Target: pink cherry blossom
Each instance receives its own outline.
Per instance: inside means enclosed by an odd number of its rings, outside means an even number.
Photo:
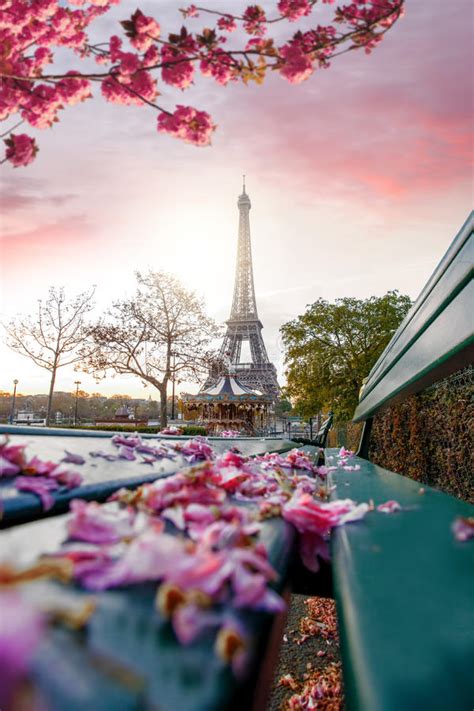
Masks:
[[[206,58],[201,61],[200,68],[202,75],[214,78],[220,85],[226,85],[229,81],[237,79],[237,72],[235,66],[235,62],[231,59],[225,51],[215,51]],[[240,434],[235,431],[227,431],[220,434],[224,437],[235,437]]]
[[[328,543],[325,540],[322,535],[308,530],[300,534],[299,541],[299,550],[301,561],[306,568],[312,572],[317,572],[319,569],[319,558],[328,561],[330,560],[330,555]]]
[[[124,459],[130,461],[135,461],[136,459],[135,453],[133,448],[126,446],[121,446],[118,455],[120,459]]]
[[[452,525],[452,529],[455,539],[462,542],[466,541],[474,537],[474,517],[459,517],[455,519]]]
[[[123,23],[131,43],[135,48],[141,51],[146,51],[152,46],[153,42],[159,38],[161,33],[161,29],[159,24],[154,18],[144,15],[138,8],[131,17],[130,23]]]
[[[234,491],[239,487],[241,483],[248,479],[252,475],[240,468],[228,467],[219,467],[221,468],[214,467],[212,475],[212,481],[227,491]]]
[[[0,476],[13,476],[21,472],[21,464],[16,464],[10,461],[6,458],[0,454]]]
[[[82,476],[78,472],[56,468],[50,473],[49,478],[57,482],[60,486],[64,486],[69,489],[72,489],[80,486],[82,482]]]
[[[385,513],[392,513],[398,511],[402,508],[398,502],[394,500],[389,500],[377,506],[377,511]]]
[[[14,590],[3,590],[0,594],[0,608],[2,613],[0,617],[0,665],[2,681],[0,685],[0,708],[5,709],[13,708],[13,699],[16,691],[27,673],[30,662],[38,647],[43,635],[44,623],[42,615]]]
[[[161,435],[167,435],[178,436],[182,435],[183,430],[180,428],[176,426],[171,425],[159,431],[160,436]]]
[[[124,435],[116,434],[111,439],[112,444],[119,448],[122,445],[133,449],[144,444],[141,437],[138,435]]]
[[[38,151],[38,148],[35,140],[25,134],[10,134],[9,138],[5,139],[4,142],[7,146],[5,154],[6,159],[15,167],[25,166],[33,161]]]
[[[266,16],[262,7],[257,5],[248,6],[244,12],[243,16],[244,20],[244,29],[248,34],[260,36],[264,35],[266,31]]]
[[[287,44],[280,48],[280,55],[283,60],[280,70],[280,74],[291,83],[300,83],[308,79],[313,71],[313,65],[311,60],[308,55],[304,54],[301,48],[296,44]]]
[[[99,549],[103,556],[102,562],[96,557],[92,565],[75,567],[74,575],[85,588],[93,590],[102,590],[113,587],[150,581],[157,581],[163,579],[182,557],[185,545],[183,541],[174,536],[162,533],[162,529],[155,525],[154,529],[149,529],[137,537],[127,546],[123,555],[114,560],[112,553],[103,549]]]
[[[192,82],[194,75],[194,66],[188,59],[187,55],[172,47],[165,45],[161,51],[161,60],[164,65],[162,69],[162,78],[164,82],[177,88],[184,89],[188,88]]]
[[[144,101],[153,101],[157,93],[156,82],[151,75],[147,71],[141,70],[130,76],[116,75],[112,75],[104,80],[101,85],[101,90],[104,97],[108,102],[126,105],[143,105]]]
[[[104,544],[116,543],[123,538],[134,534],[134,527],[135,515],[131,509],[122,509],[118,511],[99,504],[95,502],[88,503],[78,499],[72,501],[70,505],[71,515],[68,520],[66,526],[69,538],[91,543]]]
[[[357,505],[349,499],[324,503],[316,502],[310,494],[296,492],[292,498],[283,507],[282,514],[284,518],[292,523],[301,533],[310,532],[323,536],[327,535],[330,529],[336,526],[361,519],[369,509],[367,503]]]
[[[197,437],[186,442],[182,445],[175,445],[177,451],[179,451],[186,458],[189,463],[193,463],[198,461],[202,461],[214,458],[214,452],[211,446],[205,438]]]
[[[92,24],[110,10],[120,0],[42,0],[26,3],[22,0],[7,0],[8,9],[0,17],[0,41],[5,50],[2,56],[2,76],[0,84],[0,120],[11,118],[16,122],[16,114],[36,129],[51,129],[59,120],[64,108],[92,98],[91,86],[99,84],[99,91],[107,101],[125,106],[151,106],[158,111],[158,131],[195,145],[208,145],[215,127],[208,113],[186,106],[168,107],[168,96],[155,103],[158,93],[156,78],[151,72],[160,72],[164,83],[183,90],[191,89],[196,71],[224,86],[231,81],[263,81],[268,70],[275,69],[291,83],[300,83],[311,75],[315,66],[328,67],[330,58],[349,49],[362,48],[369,54],[381,41],[384,34],[402,14],[404,0],[357,1],[337,6],[331,23],[300,31],[284,39],[279,50],[275,48],[275,38],[262,39],[271,23],[281,22],[282,29],[291,22],[309,15],[315,3],[311,0],[276,0],[279,15],[268,20],[264,9],[258,5],[248,5],[240,16],[221,8],[215,26],[191,32],[185,26],[163,34],[159,21],[137,9],[128,20],[121,21],[122,36],[88,37]],[[25,134],[17,135],[7,130],[5,161],[16,167],[30,165],[37,152],[36,140]],[[227,45],[227,33],[234,31],[239,23],[252,40],[234,48]],[[86,65],[82,73],[75,64],[91,59],[101,66],[101,71],[95,72]],[[198,7],[192,5],[181,12],[186,18],[197,17]],[[72,66],[69,55],[57,57],[65,48],[75,55],[76,60]],[[215,10],[200,7],[199,14],[215,14]],[[123,35],[134,51],[125,49]],[[56,67],[48,74],[46,68],[48,64]]]
[[[205,610],[193,603],[190,603],[178,606],[172,617],[172,623],[173,629],[178,640],[182,645],[186,646],[190,644],[204,632],[208,630],[219,626],[222,622],[223,614],[218,612]]]
[[[121,53],[119,71],[121,75],[130,75],[135,74],[140,67],[140,61],[139,56],[131,52]]]
[[[22,470],[25,474],[32,475],[44,475],[48,476],[54,470],[58,467],[58,463],[50,461],[41,460],[36,455],[28,461],[23,466]]]
[[[188,505],[193,502],[205,505],[221,504],[226,499],[226,492],[217,487],[209,485],[206,480],[208,471],[204,469],[194,475],[191,471],[188,475],[181,473],[158,480],[142,488],[142,499],[147,507],[154,511],[158,512],[175,505]]]
[[[0,444],[0,456],[12,464],[22,467],[24,463],[25,459],[25,455],[24,451],[27,445],[23,444],[15,445],[9,444],[9,440],[7,437],[4,442]]]
[[[15,481],[15,486],[17,490],[36,494],[41,500],[44,511],[51,509],[54,504],[54,498],[51,494],[52,491],[56,491],[59,487],[59,484],[54,480],[45,476],[19,476]]]
[[[81,455],[69,452],[70,451],[65,450],[66,454],[66,455],[61,461],[65,463],[70,463],[79,465],[83,465],[85,463],[85,459]]]
[[[192,4],[191,5],[186,8],[186,9],[182,10],[183,15],[186,17],[198,17],[199,15],[196,5]]]
[[[69,105],[74,105],[92,97],[89,80],[74,76],[66,76],[64,79],[57,83],[57,96],[65,103]],[[73,71],[68,74],[75,74]]]
[[[279,0],[278,5],[278,9],[281,14],[289,19],[290,22],[311,14],[312,6],[308,0]]]
[[[228,15],[224,17],[220,17],[217,22],[217,26],[220,30],[230,32],[234,32],[237,28],[237,24],[234,19],[232,15]]]

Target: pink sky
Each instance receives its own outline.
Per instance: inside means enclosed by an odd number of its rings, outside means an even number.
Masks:
[[[1,318],[32,310],[49,285],[65,285],[72,291],[98,284],[97,315],[112,299],[133,291],[133,269],[149,267],[174,271],[189,285],[204,295],[210,313],[222,322],[228,315],[232,294],[238,216],[236,202],[244,171],[252,203],[251,220],[257,299],[268,351],[282,373],[278,327],[303,311],[306,305],[320,296],[330,299],[345,296],[365,297],[397,288],[415,298],[470,211],[472,202],[472,67],[471,4],[468,0],[407,0],[406,13],[371,56],[355,53],[339,58],[329,70],[320,71],[301,86],[291,86],[274,74],[263,87],[233,85],[223,89],[206,80],[176,99],[209,110],[219,125],[211,148],[199,149],[157,135],[153,111],[110,106],[99,99],[66,111],[58,127],[39,134],[41,151],[35,164],[27,169],[2,168]],[[47,392],[48,374],[1,346],[0,389],[10,390],[13,378],[19,378],[22,392]],[[137,380],[110,379],[101,384],[102,391],[148,395]],[[57,390],[71,390],[77,374],[66,370],[58,375]],[[177,2],[162,3],[167,28],[174,28]],[[136,4],[125,2],[116,17],[125,17]],[[93,380],[81,374],[84,389],[97,389]],[[141,5],[148,12],[155,3]]]

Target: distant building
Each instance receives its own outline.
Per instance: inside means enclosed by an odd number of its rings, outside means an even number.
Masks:
[[[110,425],[114,425],[118,426],[122,425],[131,426],[146,426],[148,423],[147,419],[136,419],[131,411],[124,402],[119,408],[118,408],[113,418],[110,419],[98,418],[94,421],[96,426]]]
[[[44,426],[46,423],[46,419],[38,415],[31,411],[18,411],[16,415],[13,420],[13,424],[22,425],[29,425]]]

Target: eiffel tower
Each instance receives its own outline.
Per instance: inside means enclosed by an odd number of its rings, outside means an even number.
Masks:
[[[243,192],[238,198],[239,220],[239,228],[234,292],[230,316],[226,323],[228,328],[220,350],[220,360],[229,367],[230,372],[236,375],[241,383],[270,395],[274,400],[278,399],[280,389],[277,381],[276,368],[269,360],[261,332],[263,327],[257,313],[253,275],[249,216],[251,205],[250,198],[246,192],[244,175]],[[245,340],[249,342],[251,362],[241,362],[242,344]]]

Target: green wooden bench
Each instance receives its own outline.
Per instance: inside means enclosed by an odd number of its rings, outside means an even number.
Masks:
[[[143,583],[94,593],[92,597],[97,607],[85,630],[80,633],[62,626],[49,627],[30,665],[29,676],[34,688],[39,690],[51,710],[136,711],[155,708],[165,711],[206,711],[226,709],[263,709],[272,677],[272,672],[282,634],[283,617],[245,608],[229,610],[235,620],[244,627],[248,636],[249,666],[242,679],[214,655],[215,630],[202,636],[190,646],[184,646],[177,641],[169,622],[154,606],[157,583]],[[66,448],[83,456],[87,460],[81,468],[85,483],[70,492],[61,492],[46,519],[36,496],[30,494],[13,494],[6,484],[3,503],[7,529],[0,533],[0,561],[23,569],[36,563],[40,556],[57,551],[66,536],[66,517],[60,514],[67,509],[71,498],[102,500],[123,485],[133,489],[150,478],[166,477],[183,468],[183,460],[163,461],[156,466],[154,474],[139,474],[133,462],[100,460],[100,466],[94,468],[94,461],[87,456],[91,449],[111,447],[110,434],[62,432],[47,429],[27,430],[6,426],[0,432],[8,435],[12,444],[26,444],[43,459],[58,460]],[[269,562],[279,574],[272,588],[288,597],[290,571],[296,535],[292,526],[280,518],[272,518],[263,522],[260,537],[267,550]],[[57,601],[59,607],[80,607],[92,595],[83,589],[48,579],[30,583],[27,594],[34,602]],[[281,440],[238,439],[237,443],[215,438],[212,443],[217,450],[224,451],[236,443],[245,454],[284,453],[295,447],[293,442]],[[306,451],[315,456],[320,450],[307,446]],[[146,441],[153,444],[151,435]]]
[[[371,463],[368,458],[372,421],[381,410],[473,363],[474,340],[473,335],[474,288],[473,279],[474,244],[472,214],[457,236],[386,349],[373,368],[363,390],[353,420],[365,422],[358,455],[349,459],[348,464],[361,469],[347,471],[338,463],[337,450],[326,450],[326,462],[337,467],[331,474],[332,497],[374,502],[375,506],[389,500],[398,500],[403,510],[390,514],[378,512],[367,517],[360,524],[336,529],[331,539],[334,592],[338,609],[347,708],[351,710],[378,711],[471,710],[474,706],[474,540],[461,542],[454,538],[451,527],[456,517],[473,517],[474,508],[469,504]]]
[[[326,444],[330,429],[331,429],[333,421],[333,414],[334,413],[330,412],[327,418],[321,425],[319,429],[314,438],[304,438],[296,437],[292,438],[292,441],[298,444],[317,446],[317,447],[324,448]]]

